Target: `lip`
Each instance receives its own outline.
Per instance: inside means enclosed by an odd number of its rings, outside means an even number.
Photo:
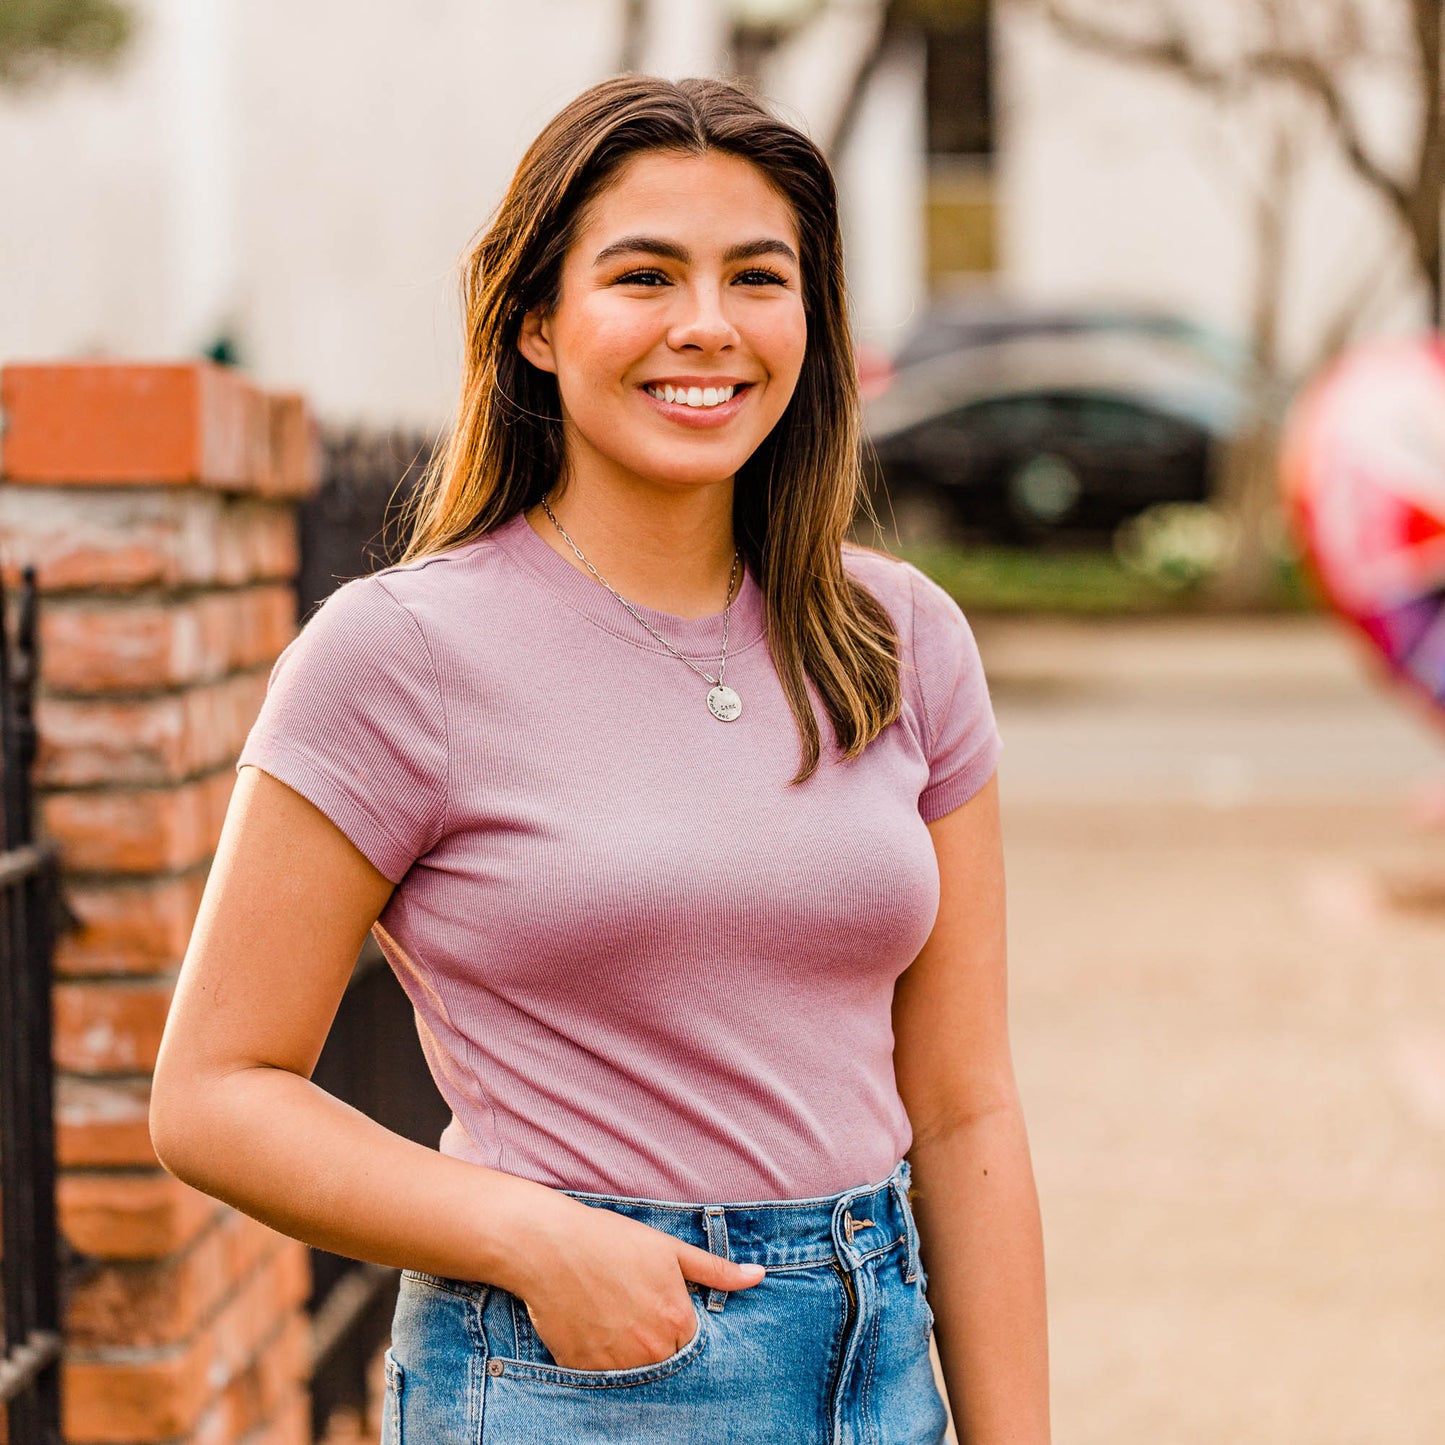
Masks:
[[[756,383],[714,377],[710,378],[670,378],[645,382],[638,389],[645,402],[653,408],[659,416],[677,425],[694,429],[710,429],[724,425],[742,409]],[[694,408],[678,402],[669,403],[658,399],[647,390],[648,386],[666,385],[681,386],[709,386],[718,387],[730,385],[740,388],[729,401],[709,408],[701,407]]]

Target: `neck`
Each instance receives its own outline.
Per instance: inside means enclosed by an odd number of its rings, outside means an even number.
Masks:
[[[734,571],[735,548],[732,527],[732,478],[715,484],[681,490],[664,490],[653,487],[607,487],[569,482],[565,488],[551,488],[546,497],[554,517],[598,573],[622,596],[634,604],[688,619],[719,614],[729,602],[729,580],[735,598],[743,580],[741,559]],[[540,504],[528,510],[527,521],[544,540],[588,578],[593,578]]]

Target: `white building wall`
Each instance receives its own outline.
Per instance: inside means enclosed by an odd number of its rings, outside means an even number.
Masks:
[[[175,271],[177,190],[174,157],[164,146],[169,98],[168,57],[158,16],[148,14],[128,65],[115,77],[96,78],[87,72],[71,72],[41,89],[19,92],[0,90],[0,305],[0,357],[11,359],[100,351],[157,354],[176,348],[176,307],[170,283]]]
[[[445,0],[381,9],[373,26],[363,20],[369,9],[337,0],[247,0],[238,57],[248,104],[241,188],[245,243],[244,360],[261,375],[302,385],[324,415],[436,425],[454,406],[462,337],[457,295],[458,262],[499,198],[522,152],[543,123],[576,92],[610,72],[620,42],[618,6],[593,0],[536,0],[463,4]]]
[[[924,57],[921,43],[903,41],[893,44],[876,69],[862,100],[849,139],[836,163],[854,329],[857,337],[889,353],[895,352],[910,326],[927,308],[927,246],[925,220],[927,177]]]
[[[623,0],[420,0],[403,8],[333,0],[132,0],[140,31],[121,69],[107,77],[74,70],[34,92],[0,93],[0,361],[94,355],[173,359],[196,354],[223,333],[235,338],[242,363],[268,386],[299,386],[330,419],[440,426],[453,409],[459,366],[458,264],[536,130],[573,94],[613,71],[622,50]],[[921,295],[921,79],[913,62],[896,57],[879,69],[842,166],[853,295],[863,329],[885,343]],[[727,30],[728,0],[653,0],[642,53],[649,68],[675,75],[719,70]],[[783,111],[807,127],[811,117],[782,93]]]
[[[1247,329],[1257,260],[1253,186],[1261,172],[1261,157],[1247,126],[1229,120],[1219,105],[1164,74],[1099,57],[1065,42],[1027,7],[1004,2],[997,23],[1001,136],[998,160],[1003,286],[1021,298],[1046,303],[1161,307],[1242,337]],[[1381,205],[1350,173],[1328,142],[1316,144],[1291,206],[1282,345],[1287,364],[1305,365],[1333,316],[1377,280],[1362,317],[1366,329],[1384,331],[1420,322],[1420,292],[1409,284],[1400,238]],[[1351,89],[1367,134],[1382,155],[1392,159],[1409,151],[1409,95],[1399,78],[1382,72]]]

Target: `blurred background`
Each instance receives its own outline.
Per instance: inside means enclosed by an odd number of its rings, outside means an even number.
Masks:
[[[855,535],[915,560],[960,599],[978,635],[1003,733],[1015,1054],[1033,1141],[1047,1237],[1056,1424],[1059,1445],[1213,1441],[1433,1445],[1445,1440],[1445,640],[1445,352],[1439,345],[1444,144],[1440,0],[832,0],[419,0],[406,8],[315,0],[2,0],[0,16],[0,363],[204,359],[305,397],[320,421],[320,485],[299,507],[298,619],[337,582],[385,559],[387,517],[448,422],[460,365],[456,267],[533,134],[578,89],[619,70],[745,77],[828,151],[839,177],[869,443],[869,490]],[[376,1438],[351,1365],[321,1368],[359,1318],[373,1396],[388,1280],[369,1276],[324,1314],[342,1265],[316,1258],[317,1434]],[[371,959],[371,983],[399,1058],[411,1023]],[[433,1102],[419,1096],[392,1124],[435,1142]],[[340,1029],[317,1076],[357,1071]]]

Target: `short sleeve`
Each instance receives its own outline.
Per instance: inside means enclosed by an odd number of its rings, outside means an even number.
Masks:
[[[320,809],[390,881],[398,884],[413,862],[439,840],[446,823],[448,771],[447,729],[441,691],[425,637],[413,614],[391,594],[378,575],[345,582],[311,615],[274,664],[261,710],[250,730],[235,767],[256,766],[297,791]]]
[[[919,811],[925,822],[932,822],[967,801],[986,784],[995,771],[1002,747],[975,638],[962,610],[949,594],[916,568],[910,568],[913,597],[912,649],[922,707],[929,765],[929,779],[919,798]]]

